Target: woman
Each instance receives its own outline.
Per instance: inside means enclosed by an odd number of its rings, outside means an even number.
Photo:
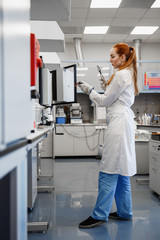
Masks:
[[[130,107],[134,104],[135,95],[138,94],[137,79],[136,54],[134,48],[124,43],[118,43],[111,48],[110,55],[110,61],[112,65],[116,70],[107,83],[103,81],[102,85],[106,87],[104,94],[99,94],[88,84],[84,82],[79,82],[78,85],[84,93],[89,94],[89,98],[94,102],[102,106],[107,106],[107,125],[108,125],[105,139],[102,158],[100,166],[99,181],[99,190],[96,204],[90,217],[79,224],[79,228],[87,228],[94,227],[108,220],[108,217],[121,220],[132,220],[132,205],[130,181],[130,177],[136,174],[135,142],[134,129],[134,114]],[[114,197],[116,202],[117,212],[110,213]]]

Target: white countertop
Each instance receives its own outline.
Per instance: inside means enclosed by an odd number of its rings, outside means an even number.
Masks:
[[[44,125],[42,127],[42,125],[37,129],[36,128],[35,132],[31,133],[27,136],[27,140],[30,142],[32,142],[40,138],[45,134],[49,133],[54,128],[53,124],[52,126],[48,126]]]

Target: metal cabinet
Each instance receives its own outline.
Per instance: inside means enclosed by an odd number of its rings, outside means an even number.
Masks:
[[[72,128],[68,127],[57,126],[56,128],[56,132],[54,133],[53,148],[53,155],[56,156],[73,156],[73,135]]]
[[[151,189],[157,193],[160,194],[160,162],[160,141],[150,140],[149,145],[149,177],[150,179],[149,184]]]
[[[0,136],[0,145],[2,150],[7,144],[19,139],[23,138],[29,133],[32,126],[31,118],[30,93],[30,18],[29,14],[30,10],[30,1],[28,0],[20,1],[22,0],[13,1],[5,0],[1,0],[0,3],[0,125],[1,123],[0,130]]]
[[[41,158],[52,158],[53,156],[53,133],[49,133],[51,134],[48,134],[47,138],[43,139],[41,144],[40,153]]]
[[[5,154],[2,156],[0,156],[0,190],[1,194],[0,201],[0,233],[1,239],[10,240],[27,240],[27,229],[26,225],[27,217],[27,150],[26,146],[19,148],[12,152],[13,147],[9,149],[4,150]],[[12,151],[8,153],[7,151]],[[15,148],[18,146],[14,146]]]
[[[137,174],[149,174],[149,141],[144,141],[146,140],[142,141],[136,140],[135,142],[136,156],[137,170]]]

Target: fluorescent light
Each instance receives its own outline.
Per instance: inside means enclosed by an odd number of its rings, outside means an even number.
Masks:
[[[118,8],[122,0],[92,0],[91,3],[90,8]]]
[[[132,34],[140,34],[138,35],[145,34],[152,34],[160,27],[156,26],[136,26],[131,33]]]
[[[160,0],[156,0],[152,5],[151,8],[160,8]]]
[[[110,70],[110,67],[102,67],[102,70]]]
[[[106,34],[107,30],[108,30],[109,26],[87,26],[86,28],[85,26],[84,33],[85,34]]]
[[[89,69],[86,67],[79,67],[78,66],[77,71],[87,71]]]
[[[84,77],[85,76],[84,72],[83,74],[77,74],[78,77]]]
[[[103,73],[103,76],[109,76],[109,73]],[[99,72],[97,75],[99,78],[101,76]]]

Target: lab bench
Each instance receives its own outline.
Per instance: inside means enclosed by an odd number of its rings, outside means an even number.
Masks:
[[[149,174],[149,167],[150,163],[149,156],[149,140],[145,140],[146,139],[142,140],[136,140],[135,143],[136,152],[137,170],[137,174]],[[156,132],[160,131],[160,126],[158,125],[137,125],[137,129],[146,130],[150,132],[150,135],[152,132]]]
[[[15,239],[20,240],[22,239],[27,240],[27,207],[28,205],[33,207],[37,192],[36,188],[37,174],[36,152],[34,148],[37,146],[38,142],[42,140],[53,129],[50,127],[46,127],[38,130],[34,133],[29,134],[26,138],[20,139],[4,147],[4,149],[0,151],[0,189],[1,193],[0,216],[0,235],[2,239]],[[34,223],[29,223],[29,227],[33,228]],[[27,194],[28,196],[28,204],[27,201]],[[27,185],[27,178],[29,183]],[[30,167],[27,172],[27,170],[30,165]],[[38,224],[35,226],[38,228]],[[28,171],[28,176],[26,175]],[[39,227],[42,228],[42,226]]]
[[[41,173],[41,165],[40,160],[38,156],[39,148],[38,143],[42,141],[42,139],[46,138],[48,134],[52,131],[52,127],[42,126],[43,127],[39,129],[39,128],[33,133],[29,134],[27,137],[28,143],[29,143],[27,147],[28,149],[28,209],[32,209],[34,205],[35,200],[36,200],[38,186],[37,188],[37,175]]]
[[[48,187],[49,186],[39,186],[37,185],[37,181],[41,176],[41,160],[39,157],[39,144],[42,140],[43,139],[47,137],[53,129],[53,126],[41,126],[41,128],[36,130],[35,132],[27,136],[27,139],[29,144],[27,145],[28,149],[28,203],[27,205],[29,212],[33,209],[36,198],[39,191],[47,191]],[[30,232],[37,231],[35,232],[40,231],[42,232],[47,231],[48,227],[48,222],[28,222],[28,231]],[[54,190],[54,187],[50,185],[50,189]]]
[[[160,131],[160,125],[137,125],[137,129],[147,130],[151,132],[155,132]]]
[[[87,123],[85,124],[56,124],[55,130],[53,136],[53,157],[64,156],[93,156],[97,155],[99,146],[100,145],[104,143],[104,139],[105,131],[107,127],[105,123],[104,125]]]

